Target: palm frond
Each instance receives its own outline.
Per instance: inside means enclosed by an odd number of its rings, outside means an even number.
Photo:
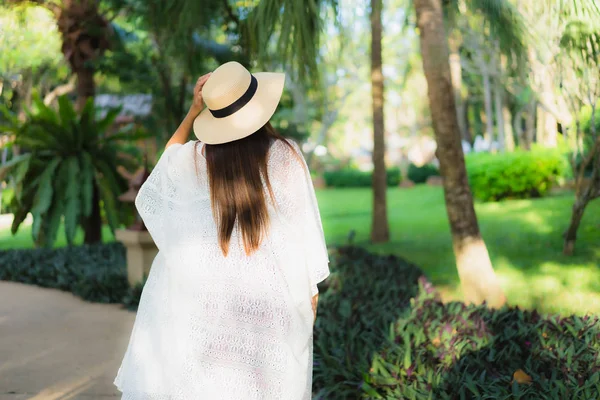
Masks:
[[[26,218],[29,213],[33,202],[33,196],[32,195],[18,199],[16,195],[11,202],[11,207],[15,210],[14,215],[13,221],[11,225],[11,232],[13,235],[16,234],[20,226]]]
[[[317,62],[324,25],[322,10],[325,6],[330,6],[337,10],[337,0],[262,0],[248,12],[245,29],[243,33],[246,37],[246,43],[250,54],[257,54],[259,63],[269,63],[274,60],[286,64],[292,72],[301,80],[307,80],[318,74]],[[275,49],[268,46],[272,41],[272,37],[276,39]]]
[[[50,108],[45,104],[38,94],[34,94],[32,97],[32,101],[34,106],[34,115],[39,119],[55,124],[59,124],[58,117],[56,113]]]
[[[8,125],[11,126],[15,126],[19,124],[19,121],[17,115],[12,112],[6,105],[2,104],[0,104],[0,114],[8,121]]]
[[[134,141],[152,138],[154,135],[147,131],[141,129],[134,132],[126,132],[122,131],[118,133],[107,136],[100,139],[100,143],[105,143],[125,140],[128,141]]]
[[[23,154],[13,158],[9,161],[3,164],[0,168],[0,181],[5,180],[8,175],[14,170],[15,170],[23,164],[27,166],[29,161],[31,157],[31,154]]]
[[[42,217],[48,210],[52,204],[52,199],[54,192],[53,182],[54,174],[61,161],[61,158],[57,158],[52,161],[41,175],[40,178],[40,182],[37,189],[31,209],[31,213],[33,218],[32,231],[32,235],[36,243],[39,238],[40,230],[42,226]]]
[[[124,182],[116,172],[118,166],[129,163],[120,155],[127,150],[123,142],[129,142],[135,135],[128,133],[110,140],[105,140],[105,134],[117,115],[116,111],[97,121],[92,100],[88,101],[81,113],[77,114],[65,96],[59,100],[59,108],[57,112],[42,104],[36,105],[35,109],[28,111],[29,118],[23,122],[19,121],[10,127],[16,138],[15,142],[27,153],[12,160],[0,169],[0,180],[10,174],[16,179],[15,196],[11,203],[15,208],[15,218],[10,230],[15,233],[29,212],[33,215],[32,234],[37,245],[51,246],[55,241],[58,228],[64,215],[65,235],[69,244],[73,243],[78,226],[93,213],[95,185],[102,188],[102,203],[106,205],[107,216],[113,230],[119,223],[116,198],[125,188]]]
[[[77,114],[74,108],[72,103],[66,95],[58,96],[58,103],[59,107],[58,107],[62,125],[68,126],[77,120]]]
[[[122,107],[117,107],[119,108],[114,108],[109,110],[103,118],[96,122],[96,129],[100,132],[104,132],[110,128],[114,122],[117,117],[118,117],[122,110]]]
[[[98,185],[101,199],[102,199],[104,211],[111,231],[114,234],[119,225],[118,210],[117,212],[116,198],[117,194],[112,190],[112,186],[106,178],[103,177],[95,181],[99,184]]]
[[[81,205],[83,216],[87,218],[91,215],[93,203],[94,174],[94,166],[91,157],[88,152],[84,152],[80,155],[81,159]]]
[[[35,196],[31,212],[34,216],[43,214],[47,211],[51,204],[53,192],[54,192],[53,182],[54,174],[62,160],[60,158],[56,158],[50,162],[50,163],[41,175],[39,184]]]
[[[58,235],[58,230],[61,224],[64,207],[64,203],[60,201],[54,201],[52,205],[48,211],[46,216],[44,220],[45,222],[44,230],[45,232],[45,247],[52,247],[56,240]]]
[[[468,7],[473,11],[480,14],[485,18],[490,30],[490,36],[497,39],[501,50],[505,54],[516,56],[522,62],[526,59],[527,53],[528,32],[526,26],[524,18],[517,8],[508,0],[467,0]]]
[[[80,213],[80,201],[79,194],[81,189],[79,173],[80,169],[79,161],[77,156],[71,156],[66,162],[68,169],[68,178],[64,196],[65,204],[65,218],[64,222],[65,226],[65,234],[68,244],[71,245],[74,239]]]

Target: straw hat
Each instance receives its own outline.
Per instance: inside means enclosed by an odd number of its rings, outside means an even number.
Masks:
[[[202,90],[203,99],[207,106],[194,121],[193,128],[195,134],[200,141],[207,144],[221,144],[245,138],[258,130],[268,122],[277,109],[283,90],[285,78],[285,74],[264,72],[252,74],[243,66],[236,62],[229,62],[222,65],[215,70],[205,84]]]

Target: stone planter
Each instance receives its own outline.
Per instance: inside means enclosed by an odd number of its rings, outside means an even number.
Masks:
[[[134,286],[138,283],[142,282],[148,275],[153,261],[158,252],[158,250],[149,232],[145,231],[123,230],[116,230],[116,239],[124,244],[127,252],[127,268],[128,280],[131,286]]]

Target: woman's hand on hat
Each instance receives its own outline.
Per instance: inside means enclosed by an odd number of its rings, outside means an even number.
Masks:
[[[198,79],[194,88],[193,95],[193,102],[190,108],[190,113],[193,113],[195,117],[202,111],[204,107],[204,103],[202,95],[202,90],[205,84],[210,77],[211,73],[209,73],[202,76]]]

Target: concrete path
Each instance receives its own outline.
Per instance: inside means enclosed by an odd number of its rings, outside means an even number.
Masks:
[[[135,316],[133,312],[121,309],[119,305],[94,304],[85,302],[69,293],[22,284],[0,281],[0,400],[69,400],[73,399],[90,400],[120,399],[118,391],[112,384],[128,342]]]

